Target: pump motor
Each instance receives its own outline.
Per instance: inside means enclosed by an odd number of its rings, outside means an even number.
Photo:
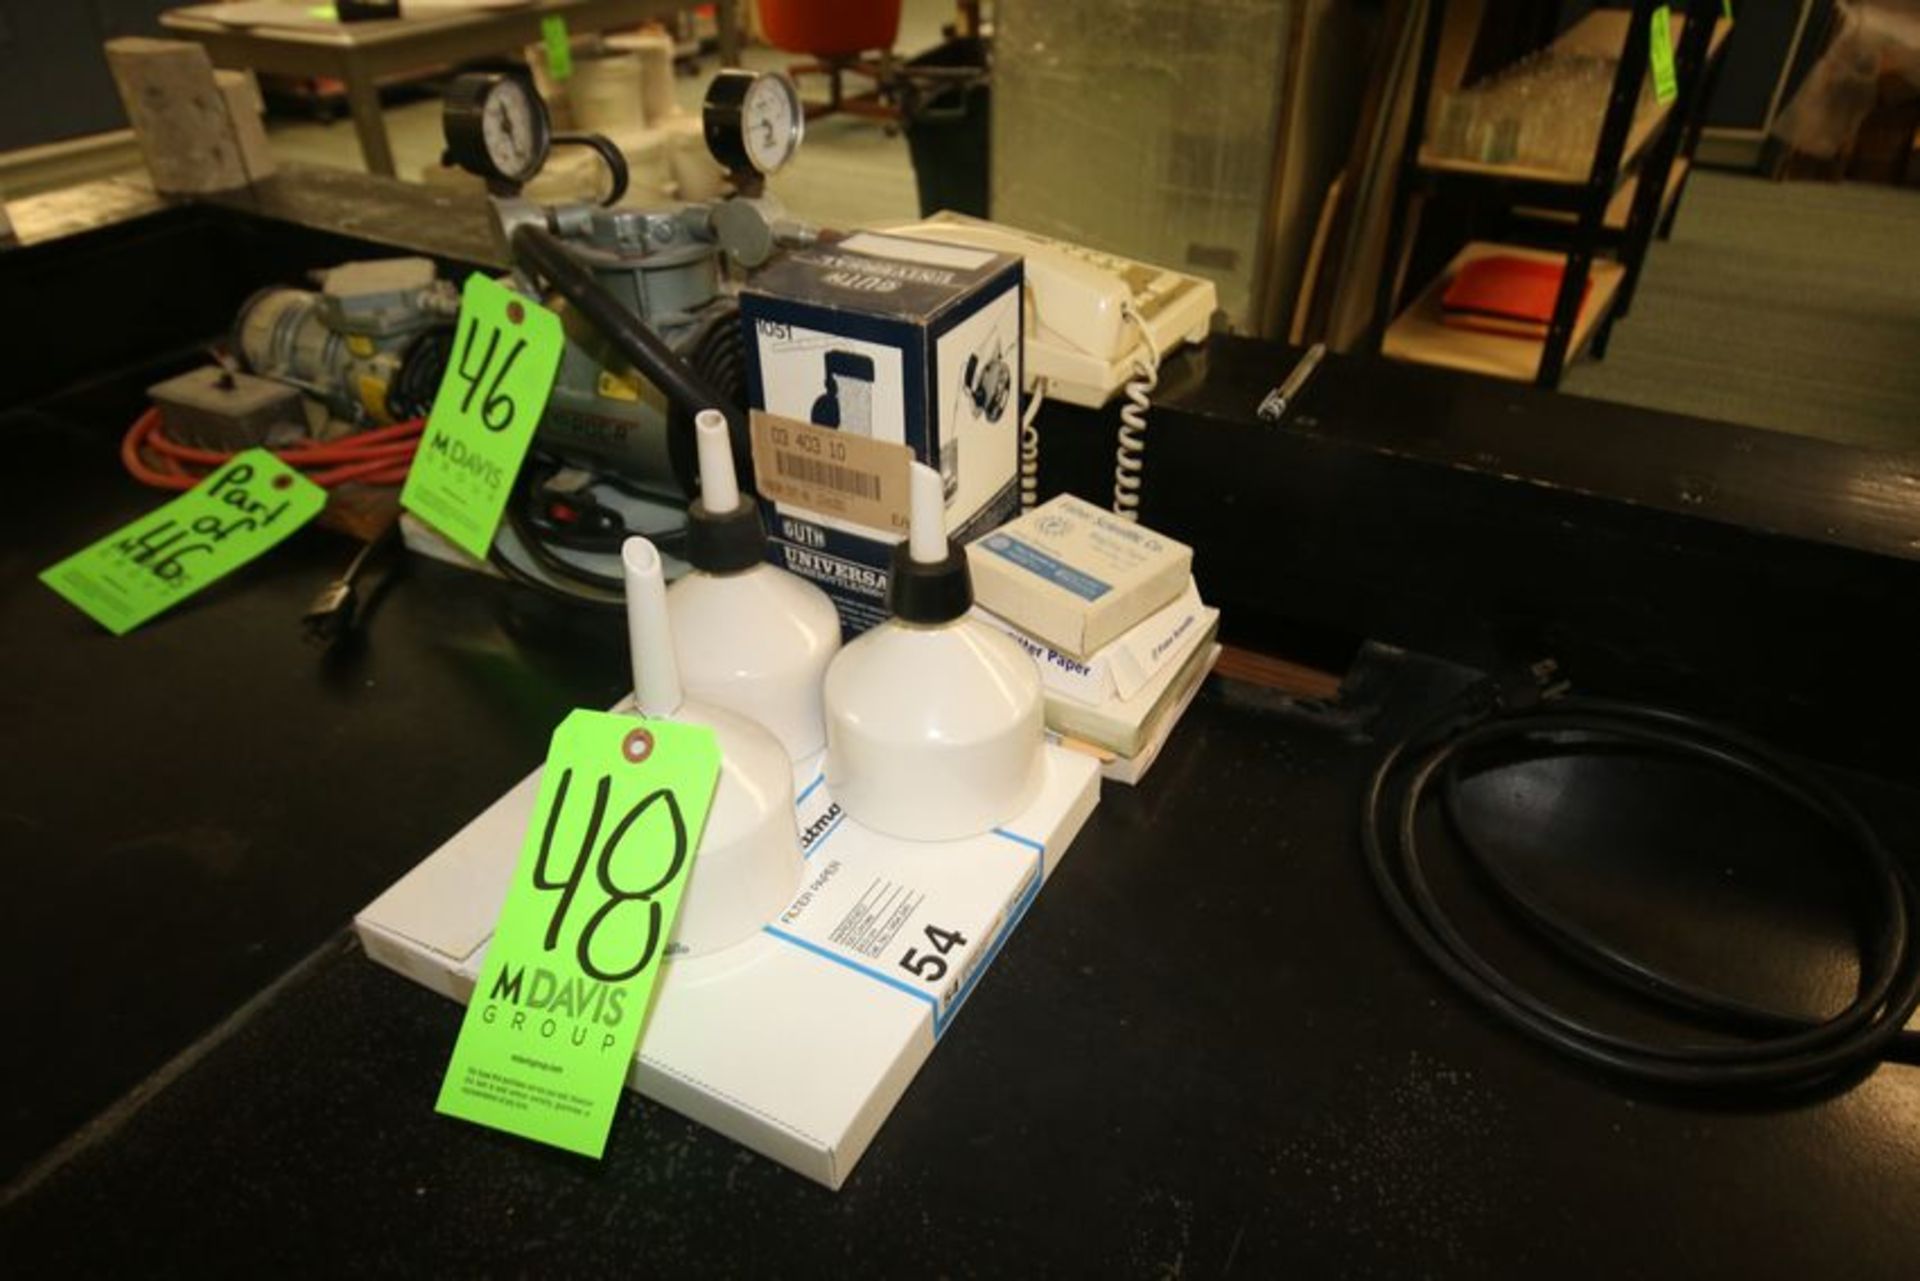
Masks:
[[[737,470],[750,472],[750,451],[739,407],[747,400],[745,345],[723,259],[751,269],[767,260],[779,244],[809,242],[815,233],[792,221],[764,189],[764,177],[792,159],[804,131],[805,114],[797,92],[784,76],[727,70],[712,81],[702,114],[708,149],[731,172],[733,196],[664,210],[616,207],[628,179],[621,152],[602,136],[552,132],[544,103],[525,79],[512,73],[474,73],[457,78],[447,94],[444,119],[448,161],[487,181],[502,248],[519,264],[513,283],[560,314],[569,340],[536,438],[540,449],[570,465],[610,475],[647,497],[683,508],[698,491],[693,418],[700,407],[728,406]],[[521,196],[523,186],[539,174],[553,146],[588,146],[604,160],[611,178],[611,193],[602,204],[539,205]],[[566,258],[567,287],[524,261],[527,231],[548,237]],[[636,320],[654,354],[679,365],[681,374],[662,379],[658,359],[637,361],[628,345]],[[603,313],[589,317],[570,293],[585,287],[598,296]],[[703,387],[709,404],[692,404],[670,392],[675,385]],[[604,308],[617,305],[622,323],[609,326]]]
[[[231,346],[249,372],[292,385],[325,405],[332,417],[360,427],[381,426],[426,414],[445,368],[461,298],[452,283],[436,279],[434,264],[423,257],[351,262],[324,272],[318,292],[277,286],[259,291],[243,305],[234,324]]]

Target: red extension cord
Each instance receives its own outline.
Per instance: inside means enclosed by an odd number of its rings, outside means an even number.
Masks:
[[[414,419],[329,442],[273,451],[281,461],[304,472],[309,480],[328,488],[350,481],[374,485],[392,485],[404,482],[426,421]],[[148,408],[131,426],[121,444],[121,459],[128,472],[141,482],[162,489],[187,490],[233,457],[233,453],[189,447],[173,441],[164,433],[159,408]]]

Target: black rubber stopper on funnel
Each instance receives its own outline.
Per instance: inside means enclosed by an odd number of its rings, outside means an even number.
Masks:
[[[765,557],[766,534],[757,503],[744,494],[737,506],[728,512],[714,513],[707,508],[703,500],[695,500],[688,509],[687,558],[696,570],[716,574],[741,572],[763,562]]]
[[[962,617],[971,609],[974,599],[967,556],[963,546],[948,538],[946,556],[937,563],[923,563],[913,559],[909,550],[910,540],[897,544],[892,554],[888,598],[891,614],[905,622],[924,625],[940,624]]]

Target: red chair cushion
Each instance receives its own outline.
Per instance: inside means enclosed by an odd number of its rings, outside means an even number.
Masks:
[[[774,48],[815,57],[844,57],[867,51],[891,49],[897,38],[901,12],[901,0],[758,0],[762,32]]]

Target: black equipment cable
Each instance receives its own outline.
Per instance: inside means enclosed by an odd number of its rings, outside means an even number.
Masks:
[[[454,327],[448,326],[423,333],[407,348],[387,390],[386,401],[389,416],[397,420],[427,417],[450,358],[454,339]]]
[[[521,552],[537,573],[517,563],[497,545],[490,549],[489,561],[509,580],[534,589],[551,598],[592,607],[624,608],[624,579],[603,574],[562,557],[530,519],[529,507],[538,502],[536,476],[556,465],[538,456],[530,456],[511,488],[505,510],[505,522]],[[683,529],[647,535],[661,551],[683,556],[687,536]],[[624,531],[606,548],[575,548],[615,555],[627,536]]]
[[[1920,1063],[1920,1033],[1904,1031],[1920,1001],[1920,953],[1912,934],[1920,904],[1912,878],[1850,802],[1825,781],[1737,731],[1673,711],[1604,700],[1566,697],[1537,671],[1522,680],[1489,683],[1388,750],[1363,796],[1361,823],[1365,862],[1389,912],[1414,944],[1464,993],[1521,1032],[1581,1062],[1642,1082],[1679,1087],[1782,1090],[1817,1085],[1883,1060]],[[1458,821],[1457,788],[1476,765],[1595,751],[1635,752],[1707,762],[1751,780],[1817,815],[1839,838],[1835,848],[1854,860],[1871,920],[1860,932],[1858,990],[1846,1008],[1826,1019],[1810,1020],[1736,1000],[1663,973],[1616,948],[1549,908],[1481,854]],[[1666,1010],[1693,1016],[1732,1038],[1666,1044],[1609,1031],[1535,996],[1473,949],[1438,902],[1426,875],[1417,820],[1437,781],[1457,843],[1523,925],[1568,960]]]
[[[625,604],[621,598],[589,595],[585,592],[557,586],[520,566],[502,550],[498,539],[488,549],[488,560],[508,581],[555,601],[572,606],[583,606],[613,612],[624,612]]]
[[[302,617],[303,626],[309,639],[317,644],[332,645],[348,635],[364,616],[363,607],[376,593],[363,596],[358,588],[369,566],[401,545],[399,520],[391,520],[378,534],[363,543],[341,574],[320,590]]]
[[[746,440],[741,410],[599,282],[592,269],[578,260],[565,243],[543,227],[527,225],[514,229],[510,239],[515,261],[526,273],[566,297],[629,364],[658,386],[677,413],[669,415],[669,450],[680,454],[691,468],[693,418],[701,409],[714,408],[726,414],[737,454]],[[523,510],[525,468],[508,503],[508,524],[537,569],[555,581],[547,582],[517,565],[496,548],[490,559],[503,574],[523,585],[537,584],[547,595],[600,607],[617,601],[624,583],[570,562],[556,554],[530,525]]]
[[[595,152],[609,171],[610,191],[598,201],[604,207],[614,207],[627,192],[630,179],[629,167],[625,155],[616,144],[602,135],[590,133],[558,133],[551,136],[551,144],[555,146],[569,145],[587,147]]]
[[[599,282],[591,269],[577,261],[563,242],[544,228],[528,225],[515,228],[510,239],[515,261],[533,277],[546,283],[572,303],[630,365],[654,383],[672,404],[691,416],[708,407],[725,413],[736,438],[744,439],[744,421],[740,408],[727,400],[660,337]]]
[[[540,570],[565,584],[582,588],[589,600],[594,592],[613,594],[617,598],[624,590],[624,580],[570,563],[550,548],[537,531],[531,528],[520,501],[510,500],[507,511],[508,524],[519,542]]]

